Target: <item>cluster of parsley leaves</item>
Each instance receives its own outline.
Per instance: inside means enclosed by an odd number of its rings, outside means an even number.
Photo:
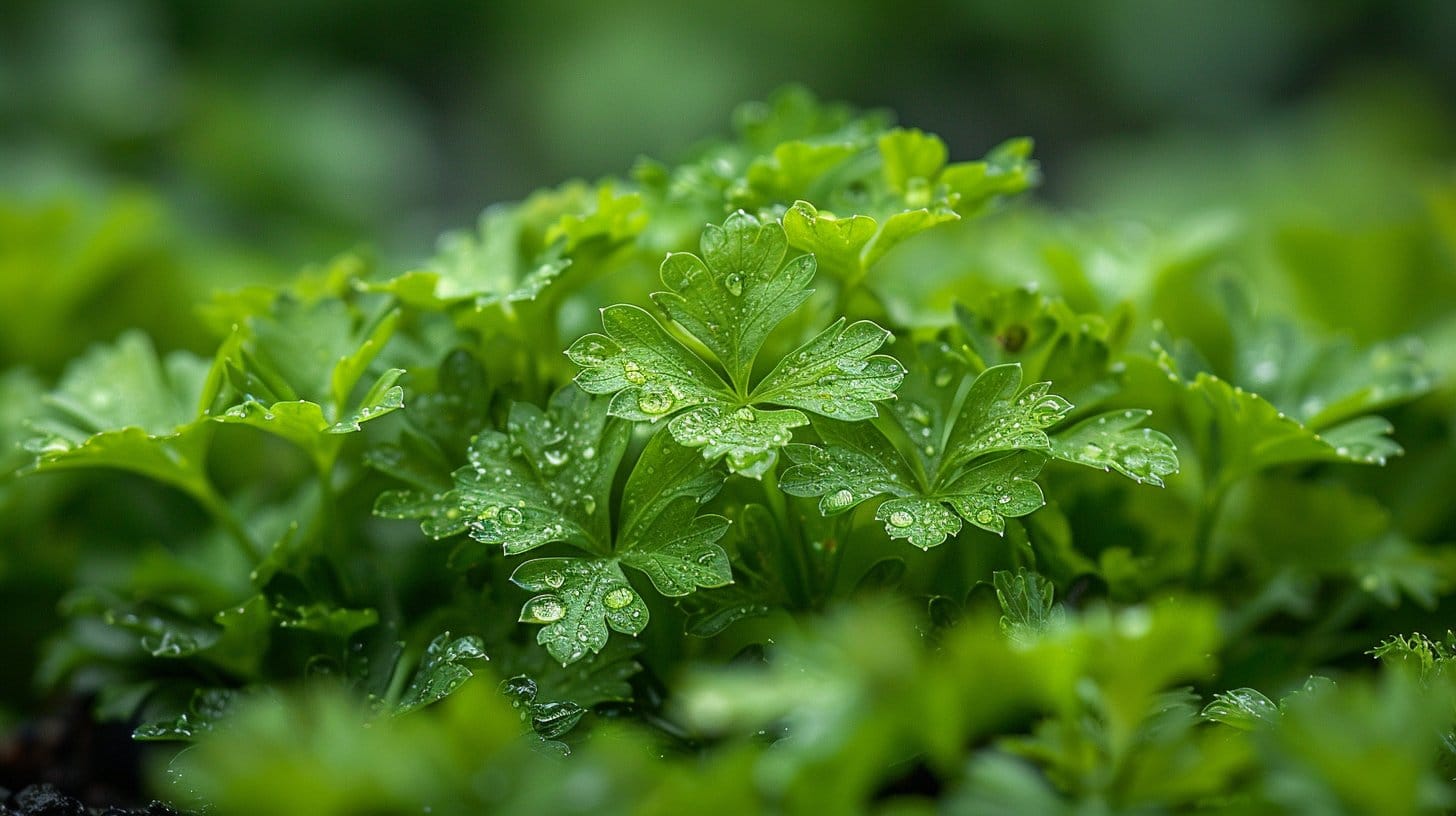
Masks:
[[[167,512],[117,570],[74,587],[39,671],[42,683],[98,693],[98,716],[133,721],[137,740],[200,744],[176,766],[208,802],[257,807],[258,787],[234,787],[365,739],[332,767],[342,780],[388,778],[390,739],[411,745],[410,777],[479,807],[532,806],[566,752],[583,772],[643,782],[662,803],[681,802],[694,770],[740,790],[742,808],[861,810],[898,779],[934,776],[944,801],[964,812],[1078,812],[1084,805],[1148,813],[1229,802],[1281,807],[1296,790],[1349,805],[1338,779],[1354,754],[1309,759],[1309,745],[1346,725],[1378,744],[1395,743],[1377,718],[1339,712],[1368,704],[1402,725],[1433,718],[1446,724],[1399,756],[1422,786],[1407,801],[1413,813],[1450,793],[1429,779],[1439,741],[1456,746],[1447,699],[1451,645],[1415,633],[1383,640],[1355,626],[1378,610],[1436,606],[1456,577],[1454,559],[1403,530],[1348,466],[1380,466],[1403,453],[1384,417],[1433,391],[1439,378],[1419,344],[1404,338],[1364,346],[1334,339],[1258,304],[1251,281],[1223,274],[1227,257],[1200,249],[1156,266],[1122,258],[1118,281],[1098,271],[1126,247],[1009,205],[1039,179],[1029,140],[1007,141],[978,161],[952,163],[940,138],[791,89],[738,111],[735,134],[670,165],[642,160],[625,179],[570,183],[485,212],[476,228],[447,236],[424,264],[400,270],[347,254],[281,285],[219,293],[202,311],[218,340],[211,354],[158,350],[138,331],[79,356],[48,395],[28,376],[0,380],[24,410],[27,472],[127,471],[117,482]],[[1161,306],[1189,269],[1206,270],[1219,329]],[[1001,256],[1010,273],[964,266],[992,230],[1024,229],[1030,218],[1030,258]],[[1348,655],[1351,636],[1387,665],[1377,683],[1334,681],[1313,670]],[[322,742],[301,753],[285,744],[287,713],[314,722]],[[592,749],[612,718],[635,723],[627,751]],[[506,772],[492,794],[462,780],[474,758]],[[288,696],[302,686],[333,694],[314,711]],[[996,284],[1034,267],[1059,285]],[[1328,615],[1296,644],[1278,626]],[[403,787],[379,794],[393,804],[429,804]],[[813,782],[828,773],[847,780],[829,793]],[[1289,664],[1274,673],[1259,667],[1269,653]]]

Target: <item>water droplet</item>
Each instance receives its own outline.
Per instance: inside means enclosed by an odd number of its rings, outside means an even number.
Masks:
[[[847,489],[841,489],[823,498],[823,503],[826,509],[831,510],[837,510],[849,507],[853,502],[854,497],[852,492]]]
[[[511,699],[513,707],[519,707],[523,704],[529,704],[535,700],[538,692],[538,687],[534,680],[526,675],[522,674],[502,681],[498,688],[501,693]]]
[[[725,280],[725,287],[734,297],[742,295],[744,284],[744,278],[743,274],[735,272],[728,275]]]
[[[555,570],[544,573],[541,580],[548,586],[552,588],[558,588],[562,587],[565,581],[565,576],[562,572]]]
[[[596,450],[594,446],[589,445],[582,450],[581,454],[584,459],[589,460],[594,459],[596,454]]]
[[[709,566],[716,558],[716,553],[712,550],[705,550],[697,556],[696,563],[700,566]]]
[[[943,388],[949,385],[953,378],[953,372],[948,368],[941,368],[935,374],[933,380],[934,385],[939,388]]]
[[[609,608],[615,610],[619,610],[631,605],[635,597],[633,591],[629,588],[625,586],[617,586],[608,591],[603,597],[604,604]]]
[[[575,349],[575,355],[579,364],[590,367],[603,365],[611,352],[606,345],[595,339],[587,338],[578,343]]]
[[[554,467],[559,467],[565,464],[570,458],[567,452],[559,450],[548,450],[544,452],[544,456],[548,464]]]
[[[1004,494],[997,499],[999,504],[1008,504],[1012,501],[1012,497],[1008,494]]]
[[[929,426],[932,421],[932,417],[928,410],[922,405],[913,402],[906,404],[905,409],[906,413],[912,421],[923,426]]]
[[[499,505],[490,505],[483,509],[478,515],[478,519],[483,520],[491,520],[497,518],[500,513],[501,509]]]
[[[593,515],[597,507],[597,503],[594,497],[588,494],[583,494],[581,498],[581,505],[585,513],[589,515]]]
[[[745,406],[737,409],[734,413],[735,420],[742,422],[752,422],[756,421],[756,416],[754,412],[751,408]]]
[[[662,415],[671,410],[675,403],[674,397],[667,390],[655,387],[643,388],[637,397],[638,407],[643,413],[654,416]]]
[[[908,527],[914,523],[914,516],[909,512],[902,510],[897,510],[890,514],[888,520],[891,525],[898,528],[903,528]]]
[[[630,361],[623,362],[623,373],[626,380],[633,384],[639,385],[646,382],[646,378],[641,369],[640,365],[634,361]]]
[[[528,613],[533,620],[538,622],[549,623],[560,620],[565,615],[565,608],[561,602],[555,598],[547,596],[535,600],[529,605]]]
[[[523,521],[523,515],[521,511],[514,507],[505,507],[499,511],[499,519],[502,524],[509,526],[519,526]]]
[[[994,523],[998,516],[992,511],[988,509],[982,509],[976,513],[975,519],[978,524],[983,525],[989,525]]]

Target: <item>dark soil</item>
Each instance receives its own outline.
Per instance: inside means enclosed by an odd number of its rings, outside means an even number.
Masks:
[[[131,728],[124,723],[98,724],[90,717],[91,700],[76,698],[64,702],[56,713],[28,722],[11,734],[0,738],[0,816],[164,816],[178,813],[160,802],[136,807],[143,801],[140,745],[131,739]]]
[[[102,809],[85,807],[80,800],[62,793],[50,785],[33,785],[9,797],[6,791],[0,790],[0,796],[8,796],[7,800],[0,804],[0,816],[181,816],[178,812],[159,802],[154,802],[145,807],[127,808],[113,806]]]

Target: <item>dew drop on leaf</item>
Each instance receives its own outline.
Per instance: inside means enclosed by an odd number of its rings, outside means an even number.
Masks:
[[[891,525],[900,528],[910,527],[914,522],[914,518],[912,514],[903,510],[898,510],[893,512],[889,515],[888,520]]]
[[[736,297],[741,295],[743,291],[744,281],[744,276],[740,273],[735,272],[728,275],[725,280],[725,287],[729,293]]]
[[[823,499],[823,503],[826,509],[837,510],[846,508],[852,504],[854,498],[852,492],[847,489],[841,489],[827,496]]]
[[[542,598],[533,602],[529,609],[530,616],[535,620],[548,623],[559,620],[565,615],[565,608],[559,601],[553,598]]]
[[[633,384],[639,385],[646,382],[646,377],[643,373],[640,366],[634,361],[628,360],[623,365],[623,373],[626,380]]]
[[[545,584],[553,588],[558,588],[562,587],[565,581],[565,575],[561,572],[557,570],[553,570],[543,574],[542,579]]]
[[[664,414],[671,410],[675,403],[675,399],[667,390],[659,388],[644,388],[638,396],[638,407],[643,413],[655,416]]]
[[[575,349],[577,361],[583,366],[594,367],[605,364],[610,350],[600,341],[593,339],[583,339]]]
[[[608,590],[603,597],[603,601],[608,608],[615,610],[623,609],[630,605],[634,599],[634,594],[632,590],[625,586],[618,586]]]
[[[499,519],[502,524],[509,526],[517,526],[521,524],[523,520],[523,514],[519,509],[512,507],[505,507],[499,511]]]

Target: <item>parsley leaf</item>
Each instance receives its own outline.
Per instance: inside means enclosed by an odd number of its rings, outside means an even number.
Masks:
[[[482,431],[471,445],[468,465],[454,473],[454,488],[441,494],[401,491],[381,495],[375,513],[394,518],[422,518],[422,531],[437,539],[466,532],[473,541],[500,547],[505,556],[521,555],[549,543],[570,545],[579,555],[531,559],[516,568],[510,579],[518,586],[537,594],[524,604],[519,620],[543,625],[536,639],[562,664],[572,663],[605,647],[611,630],[635,636],[647,625],[650,612],[622,567],[642,572],[662,595],[674,597],[733,581],[727,554],[717,543],[729,525],[720,515],[698,515],[698,507],[716,493],[724,476],[695,451],[677,444],[666,433],[655,434],[627,478],[618,513],[611,512],[612,488],[630,436],[630,425],[609,414],[607,402],[571,385],[557,392],[546,411],[528,403],[513,404],[506,432]]]
[[[702,258],[685,252],[670,254],[661,266],[662,281],[673,291],[654,293],[654,300],[725,368],[727,379],[640,308],[618,304],[602,310],[604,334],[586,334],[566,352],[582,370],[575,381],[588,393],[614,395],[608,411],[615,417],[652,421],[671,416],[668,428],[679,444],[700,448],[708,460],[726,456],[730,470],[757,478],[774,465],[778,449],[789,442],[793,429],[809,421],[800,410],[857,420],[877,415],[875,402],[891,399],[904,374],[895,359],[874,353],[891,335],[869,321],[836,322],[792,352],[754,386],[750,380],[756,355],[773,329],[806,300],[816,261],[809,255],[783,262],[788,248],[782,227],[739,211],[719,226],[708,225],[702,240]],[[764,405],[789,406],[781,410],[765,410]]]
[[[1046,503],[1036,479],[1049,459],[1056,458],[1105,470],[1113,468],[1139,481],[1162,485],[1161,477],[1178,470],[1172,441],[1156,431],[1131,431],[1148,413],[1126,411],[1117,422],[1105,416],[1091,418],[1060,435],[1048,431],[1064,420],[1073,407],[1045,382],[1023,386],[1021,368],[1017,363],[994,366],[971,378],[969,360],[944,343],[918,346],[891,414],[894,423],[849,423],[816,417],[812,425],[821,445],[794,444],[786,450],[792,464],[780,477],[780,487],[792,495],[818,498],[823,515],[842,513],[876,496],[887,496],[874,513],[889,535],[926,550],[961,532],[963,520],[998,535],[1006,531],[1006,520],[1030,514]]]
[[[1003,612],[1000,622],[1001,632],[1016,645],[1029,645],[1045,632],[1063,624],[1066,617],[1064,608],[1053,600],[1054,587],[1049,580],[1033,571],[1022,568],[1013,573],[1008,571],[995,571],[992,577],[996,595]]]

